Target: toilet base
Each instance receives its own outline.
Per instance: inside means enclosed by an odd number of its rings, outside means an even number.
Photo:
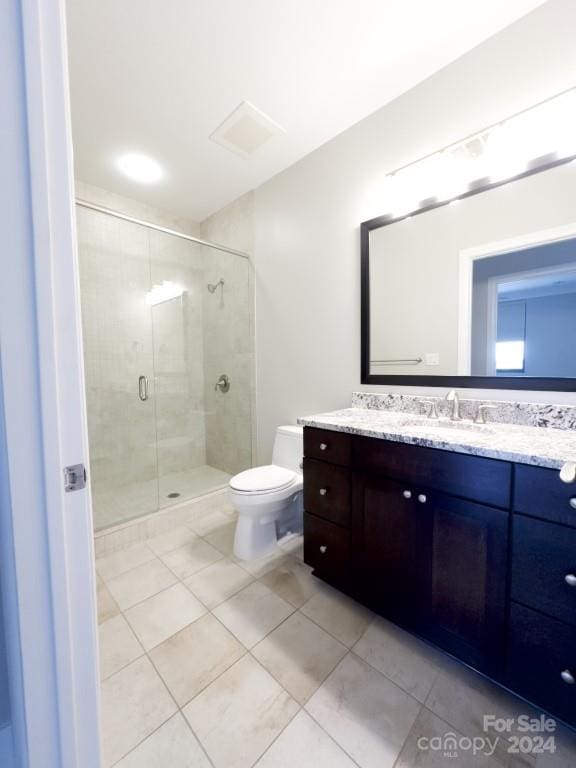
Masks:
[[[277,539],[276,524],[274,520],[266,522],[246,516],[240,515],[237,521],[234,543],[234,553],[236,557],[242,560],[252,560],[267,556],[276,551],[277,547]]]

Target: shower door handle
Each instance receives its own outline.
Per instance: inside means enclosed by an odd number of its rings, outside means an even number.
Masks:
[[[141,375],[138,381],[138,388],[139,396],[140,400],[144,401],[148,400],[148,381],[147,376]]]

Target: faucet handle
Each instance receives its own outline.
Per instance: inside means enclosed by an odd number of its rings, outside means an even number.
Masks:
[[[438,398],[432,398],[427,400],[423,400],[424,405],[429,407],[426,414],[427,418],[432,419],[438,419],[439,417],[438,402]]]
[[[486,417],[486,413],[491,410],[498,410],[498,406],[486,404],[481,404],[478,408],[477,414],[474,419],[474,423],[483,424],[487,423]]]
[[[445,400],[452,403],[452,412],[450,417],[451,421],[459,421],[462,419],[460,411],[460,396],[456,390],[452,389],[445,395]]]

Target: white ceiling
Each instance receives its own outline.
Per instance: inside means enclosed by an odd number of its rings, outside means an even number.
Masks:
[[[541,4],[540,0],[325,0],[68,0],[68,28],[73,128],[77,178],[190,219],[198,221],[263,182]],[[242,100],[248,100],[286,130],[246,159],[210,141],[209,136]],[[165,169],[165,178],[157,185],[143,186],[120,176],[114,165],[119,154],[130,151],[144,153],[156,159]]]

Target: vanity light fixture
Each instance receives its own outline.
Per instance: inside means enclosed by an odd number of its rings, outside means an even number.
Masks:
[[[161,166],[154,160],[146,155],[135,153],[128,153],[119,157],[117,161],[117,167],[126,176],[135,181],[146,184],[158,182],[162,177],[163,173]]]
[[[384,182],[384,205],[390,217],[399,218],[426,206],[431,200],[436,202],[447,201],[464,194],[477,185],[503,181],[551,161],[560,161],[576,154],[576,87],[564,92],[446,148],[405,166],[386,176]]]
[[[150,291],[146,294],[145,299],[148,304],[152,306],[177,298],[183,295],[185,289],[182,285],[169,281],[163,281],[162,283],[153,285]]]

